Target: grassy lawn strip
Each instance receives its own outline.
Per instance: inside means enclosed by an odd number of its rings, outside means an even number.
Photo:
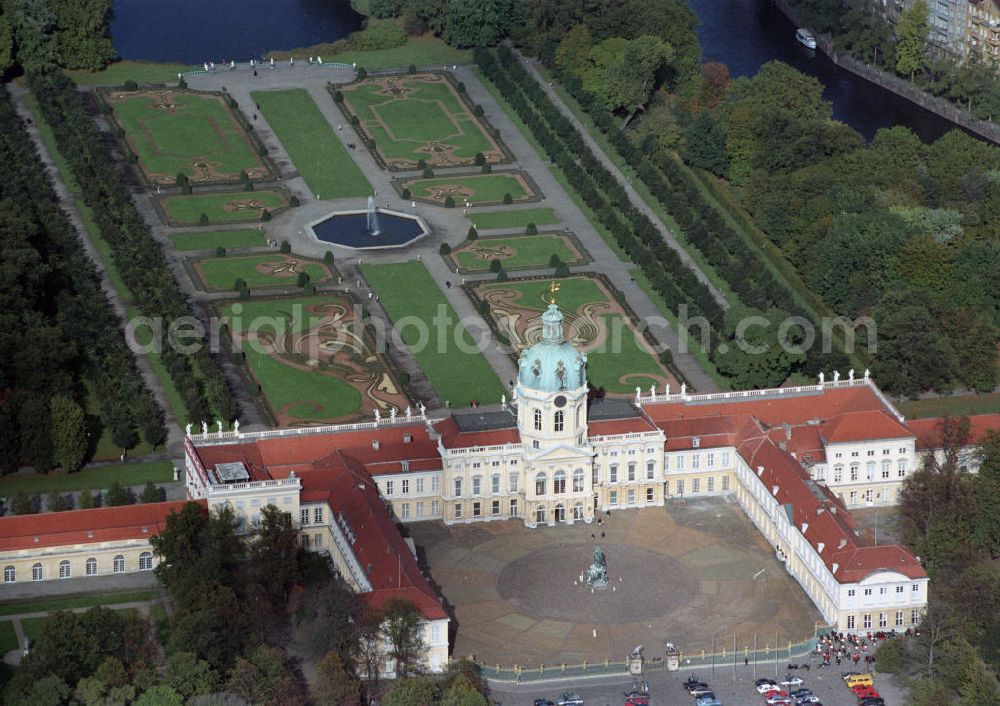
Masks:
[[[648,206],[673,233],[678,243],[719,290],[730,304],[740,303],[739,297],[733,292],[728,283],[717,273],[698,248],[689,243],[679,225],[650,191],[632,168],[609,142],[606,137],[596,126],[575,100],[557,81],[553,80],[551,85],[571,113],[577,118],[588,134],[601,150],[618,169],[630,179],[630,184],[643,202]],[[548,79],[548,73],[542,72]]]
[[[169,235],[175,250],[182,251],[214,250],[219,247],[227,248],[262,247],[267,243],[261,231],[246,229],[241,230],[177,233]]]
[[[374,190],[360,169],[354,162],[309,94],[303,88],[283,91],[255,91],[250,94],[259,106],[264,117],[274,131],[312,192],[326,199],[367,196]]]
[[[629,257],[611,234],[600,222],[590,208],[570,184],[561,170],[554,166],[550,166],[549,171],[567,194],[584,215],[595,231],[620,260],[626,263],[630,262]],[[546,159],[546,154],[537,141],[531,131],[521,120],[515,111],[508,105],[503,97],[491,82],[483,76],[480,70],[476,67],[475,72],[480,81],[525,139],[542,159]]]
[[[303,260],[299,258],[290,258],[282,254],[269,254],[205,259],[195,262],[195,268],[208,290],[232,290],[237,278],[242,278],[249,287],[297,286],[297,272],[306,272],[310,277],[310,282],[319,283],[330,279],[330,271],[323,263]],[[298,263],[296,271],[287,276],[280,276],[267,271],[262,272],[257,266],[263,266],[266,271],[268,265],[278,267],[293,260]]]
[[[676,316],[663,302],[662,298],[653,287],[646,276],[640,268],[636,268],[630,271],[636,282],[646,293],[651,301],[657,309],[669,322],[672,328],[678,333],[678,337],[686,343],[687,352],[691,354],[703,369],[716,383],[722,391],[727,391],[732,389],[728,379],[720,374],[715,365],[701,347],[691,340],[686,331],[679,329]],[[679,351],[673,351],[675,359]]]
[[[469,244],[467,249],[453,251],[452,256],[459,266],[472,271],[488,271],[493,257],[482,258],[478,252],[482,250],[486,251],[504,247],[514,251],[514,256],[499,258],[505,268],[541,268],[548,267],[550,258],[554,254],[567,264],[573,264],[580,261],[575,251],[569,247],[565,238],[558,235],[540,235],[480,239]]]
[[[90,240],[97,252],[109,279],[119,298],[126,308],[126,319],[134,319],[140,315],[130,291],[124,282],[112,258],[110,246],[103,238],[93,218],[93,212],[84,202],[79,188],[63,156],[57,147],[52,129],[42,117],[35,97],[30,95],[26,97],[26,104],[29,108],[37,125],[41,139],[72,196]],[[146,355],[154,372],[160,383],[172,412],[178,421],[182,423],[188,418],[188,411],[183,401],[162,361],[160,354],[155,351],[150,351]],[[137,329],[136,339],[143,344],[149,343],[151,332],[147,329]]]
[[[460,175],[405,181],[402,186],[409,189],[414,197],[434,200],[443,203],[448,195],[452,195],[456,204],[462,204],[466,198],[472,203],[502,203],[506,194],[510,194],[514,202],[521,201],[535,196],[534,192],[529,192],[517,176],[509,174],[491,174],[487,175],[459,176]],[[467,196],[462,193],[450,193],[454,188],[468,189],[473,192]]]
[[[325,62],[331,62],[351,64],[355,63],[369,70],[407,67],[411,64],[417,66],[464,64],[471,61],[471,51],[452,48],[432,35],[428,34],[420,37],[412,37],[402,46],[384,50],[362,51],[352,51],[334,54],[333,45],[328,43],[289,51],[275,51],[267,55],[286,60],[290,55],[301,58],[310,55],[317,55],[323,57]]]
[[[19,490],[32,494],[36,493],[43,494],[54,491],[63,492],[77,491],[85,489],[97,490],[109,487],[113,481],[117,480],[124,485],[142,485],[150,481],[154,483],[173,482],[173,464],[168,461],[151,461],[153,462],[117,463],[111,465],[85,468],[75,473],[51,472],[47,474],[25,473],[17,473],[0,478],[0,495],[9,497]]]
[[[426,327],[426,331],[420,331],[416,325],[405,325],[400,332],[441,400],[450,402],[457,407],[465,407],[474,399],[486,404],[495,403],[507,390],[481,353],[460,351],[455,341],[460,335],[469,351],[475,343],[467,331],[455,331],[458,317],[422,263],[416,260],[398,264],[374,265],[364,264],[361,269],[370,286],[379,294],[382,304],[395,325],[405,318],[411,323],[414,318]],[[439,328],[432,321],[442,313],[449,319],[448,324]],[[426,345],[416,346],[425,332],[429,334]],[[438,330],[444,331],[443,339],[435,340]]]
[[[261,350],[260,345],[243,345],[242,349],[246,356],[247,366],[258,383],[276,415],[286,411],[289,415],[306,421],[331,420],[354,413],[362,407],[362,398],[357,389],[338,377],[321,371],[294,367]],[[265,322],[258,326],[258,334],[267,337],[279,333],[279,342],[287,335],[305,334],[304,318],[315,316],[306,313],[314,304],[329,300],[321,296],[298,298],[242,301],[228,306],[225,310],[226,317],[234,317],[233,305],[239,304],[244,330],[249,322]]]
[[[533,208],[515,209],[470,213],[467,217],[475,226],[479,230],[501,229],[508,228],[522,228],[533,222],[536,226],[551,225],[559,223],[559,219],[551,208],[537,207]]]
[[[147,590],[142,591],[64,596],[28,601],[5,603],[0,603],[0,615],[10,615],[73,609],[78,608],[87,608],[100,605],[110,605],[155,600],[158,596],[157,591]]]
[[[84,86],[107,85],[122,85],[130,79],[138,84],[163,83],[177,84],[177,74],[200,68],[185,64],[144,62],[123,60],[114,63],[100,71],[71,70],[66,72],[78,85]]]
[[[175,107],[168,111],[160,108],[163,92],[153,90],[133,94],[109,93],[115,117],[125,131],[127,141],[138,156],[141,169],[147,177],[159,183],[173,183],[177,173],[184,173],[194,181],[237,180],[242,169],[252,176],[263,176],[267,172],[245,130],[222,99],[214,95],[200,95],[182,91],[170,92],[168,100]],[[194,165],[202,161],[212,164],[210,170],[202,170]]]
[[[13,622],[11,621],[0,621],[0,655],[7,654],[5,653],[19,648],[19,646]]]
[[[962,395],[916,400],[909,400],[898,403],[897,406],[902,414],[909,419],[920,418],[950,416],[954,417],[960,416],[995,413],[1000,412],[1000,394],[995,393],[972,395]]]
[[[259,221],[263,209],[273,210],[287,205],[287,198],[283,192],[263,190],[265,191],[209,193],[167,196],[160,201],[168,216],[179,225],[197,225],[202,214],[206,215],[211,222]]]

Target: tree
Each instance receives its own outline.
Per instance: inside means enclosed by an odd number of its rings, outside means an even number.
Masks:
[[[93,494],[90,489],[85,489],[80,492],[77,501],[77,505],[79,509],[91,509],[95,507],[95,502]]]
[[[445,22],[442,34],[442,38],[451,45],[462,48],[493,46],[509,33],[514,17],[515,6],[512,0],[448,0],[444,17]]]
[[[118,480],[114,480],[103,495],[103,505],[106,507],[120,506],[132,504],[133,500],[132,496],[129,490],[121,485]]]
[[[729,84],[729,71],[727,65],[719,62],[707,62],[702,65],[699,73],[700,77],[699,102],[703,108],[712,109],[721,101],[725,94]]]
[[[978,548],[993,557],[1000,556],[1000,432],[990,431],[983,440],[979,452],[979,470],[972,482],[976,504],[980,512],[973,524],[973,538]]]
[[[68,472],[78,471],[85,460],[88,444],[84,409],[71,398],[58,394],[51,399],[50,405],[53,463]]]
[[[161,491],[152,481],[148,481],[145,486],[139,498],[140,502],[145,504],[161,502]]]
[[[924,0],[917,0],[912,6],[903,10],[900,14],[896,26],[897,43],[895,48],[896,56],[896,71],[903,75],[911,77],[926,64],[926,48],[929,29],[928,18],[928,6]]]
[[[71,506],[66,496],[62,492],[54,491],[49,493],[46,499],[46,507],[51,512],[60,512],[69,510]]]
[[[894,394],[911,395],[930,389],[944,390],[949,388],[955,372],[955,352],[951,344],[943,334],[934,316],[929,310],[926,301],[909,293],[891,292],[884,297],[872,315],[878,326],[878,349],[872,372],[882,388]]]
[[[38,512],[40,503],[37,496],[30,496],[23,490],[17,490],[11,498],[11,509],[15,515],[21,515],[34,514]]]
[[[726,329],[729,334],[727,341],[719,345],[713,353],[719,371],[729,377],[735,389],[758,389],[778,386],[786,380],[793,370],[805,360],[805,355],[798,347],[802,342],[801,332],[794,329],[783,332],[782,326],[789,317],[785,312],[772,309],[765,313],[744,307],[734,307],[726,314]]]
[[[729,160],[726,150],[726,131],[709,110],[702,110],[685,131],[682,155],[685,160],[693,166],[701,168],[723,177],[727,174],[729,167]]]
[[[471,681],[463,675],[459,675],[445,691],[440,702],[442,706],[488,706],[488,702],[485,696],[479,692]]]
[[[272,505],[267,505],[262,509],[260,522],[255,529],[253,539],[249,545],[249,575],[264,588],[267,597],[275,607],[285,605],[291,588],[300,577],[299,562],[300,548],[298,532],[291,522],[289,514]]]
[[[46,0],[5,0],[3,10],[13,29],[17,54],[17,61],[28,72],[44,73],[57,67],[59,59],[56,35],[56,25],[57,19]]]
[[[112,0],[49,0],[50,7],[55,11],[61,65],[67,68],[80,68],[94,71],[104,68],[116,55],[109,32],[109,26],[112,9]]]
[[[335,651],[349,667],[354,667],[354,656],[361,637],[361,627],[367,619],[360,597],[344,581],[340,575],[327,564],[325,578],[309,585],[299,598],[299,608],[296,612],[297,627],[301,632],[308,650],[316,659]]]
[[[185,702],[183,698],[178,691],[169,686],[163,685],[155,685],[143,694],[134,702],[136,706],[183,706]]]
[[[438,695],[438,688],[435,680],[429,677],[409,677],[407,678],[397,678],[392,687],[383,700],[383,706],[412,706],[416,704],[432,704],[437,703]]]
[[[422,629],[420,615],[416,607],[408,601],[394,598],[388,601],[382,609],[380,623],[382,635],[389,647],[389,653],[394,662],[396,677],[406,677],[418,672],[422,666],[425,646],[422,637]]]
[[[172,618],[167,646],[167,654],[179,651],[189,651],[210,664],[214,669],[221,670],[228,668],[240,653],[248,637],[247,621],[244,605],[231,588],[215,581],[192,582],[192,595],[186,596],[184,607]],[[202,563],[201,568],[209,568]]]
[[[229,690],[244,698],[250,703],[262,706],[295,706],[307,703],[305,693],[300,682],[286,663],[285,652],[279,648],[261,644],[249,651],[246,656],[237,659],[231,673],[228,685]]]
[[[318,706],[359,706],[361,702],[361,682],[336,651],[331,651],[319,663],[316,668],[316,677],[312,688],[314,699]]]
[[[220,678],[218,674],[207,661],[199,659],[194,653],[184,651],[170,653],[166,659],[164,683],[186,699],[215,692],[219,687]]]
[[[8,18],[0,12],[0,74],[6,73],[12,66],[14,59],[14,44],[13,29]]]

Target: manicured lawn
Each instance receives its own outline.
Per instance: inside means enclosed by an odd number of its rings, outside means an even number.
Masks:
[[[484,125],[473,116],[450,83],[438,75],[417,74],[382,79],[374,78],[342,87],[343,107],[360,120],[362,130],[375,140],[375,149],[386,163],[395,169],[413,169],[421,159],[431,167],[473,165],[476,153],[483,153],[488,163],[504,162],[505,156],[495,140],[487,134]],[[390,84],[406,93],[386,93]]]
[[[360,169],[354,162],[309,94],[303,88],[283,91],[256,91],[251,94],[268,123],[274,131],[312,192],[325,199],[367,196],[374,190]]]
[[[236,248],[264,246],[266,242],[265,238],[259,230],[240,230],[179,233],[171,234],[170,238],[176,250],[181,251],[214,250],[219,247],[228,248]]]
[[[44,626],[49,617],[37,617],[24,619],[20,621],[24,635],[29,640],[29,644],[33,645],[43,632]]]
[[[78,85],[84,86],[103,85],[122,85],[130,79],[138,84],[166,83],[177,84],[177,74],[199,68],[184,64],[141,62],[124,60],[113,63],[103,70],[95,72],[76,70],[66,72]]]
[[[405,45],[389,49],[369,51],[349,51],[335,54],[331,44],[323,44],[296,50],[292,53],[297,57],[316,55],[322,56],[325,61],[350,64],[354,63],[369,70],[406,67],[412,64],[419,67],[432,65],[436,68],[448,65],[468,63],[471,59],[471,51],[452,48],[432,35],[409,38]],[[287,60],[290,52],[272,52],[268,55]]]
[[[552,209],[543,207],[515,209],[482,212],[471,212],[467,216],[478,230],[483,230],[509,228],[525,228],[529,223],[533,223],[537,226],[557,224],[559,220]]]
[[[259,221],[264,209],[273,210],[287,206],[287,198],[281,191],[264,191],[211,193],[167,196],[162,199],[161,203],[168,217],[178,225],[197,225],[202,214],[206,215],[211,223],[250,221]]]
[[[140,591],[64,596],[28,601],[5,603],[0,604],[0,615],[9,615],[48,611],[65,610],[79,608],[87,608],[100,605],[110,605],[153,600],[158,596],[157,591]]]
[[[505,269],[526,268],[548,268],[551,255],[556,254],[562,262],[570,265],[582,262],[578,254],[565,236],[557,235],[538,234],[531,236],[517,236],[494,238],[482,238],[465,244],[452,252],[451,257],[459,266],[472,272],[489,270],[492,258],[499,258]]]
[[[474,341],[467,331],[456,332],[458,317],[422,263],[417,260],[406,263],[362,266],[362,271],[369,284],[379,294],[381,302],[394,324],[406,318],[408,323],[400,332],[440,399],[450,401],[452,406],[465,407],[474,399],[488,405],[498,402],[506,389],[481,353],[460,351],[455,341],[460,335],[470,351]],[[414,319],[423,324],[428,335],[426,345],[418,345],[423,334],[417,325],[411,325]],[[449,320],[449,324],[439,327],[431,322],[443,313]],[[443,331],[443,338],[437,339],[437,331]]]
[[[8,652],[20,648],[12,621],[0,621],[0,656]]]
[[[231,319],[239,312],[241,330],[247,330],[252,323],[257,323],[258,336],[277,338],[275,355],[265,352],[261,346],[244,343],[242,347],[249,368],[275,413],[280,415],[283,409],[289,416],[302,421],[332,420],[356,413],[362,406],[362,396],[355,387],[328,371],[304,368],[305,362],[296,350],[287,350],[285,343],[291,338],[298,338],[308,327],[306,310],[311,306],[328,301],[334,301],[334,297],[319,297],[243,301],[228,305],[223,313]],[[241,307],[234,312],[234,306]]]
[[[499,174],[439,177],[431,179],[416,179],[402,182],[402,187],[409,189],[415,198],[431,200],[443,204],[448,196],[452,196],[456,205],[461,205],[467,200],[474,204],[500,204],[509,193],[513,201],[522,201],[536,197],[535,191],[517,174]]]
[[[975,395],[959,395],[919,400],[909,400],[898,403],[897,407],[906,418],[917,418],[974,415],[1000,412],[1000,394],[994,393]]]
[[[284,286],[296,286],[298,273],[303,272],[307,273],[313,283],[320,283],[331,279],[330,270],[322,263],[284,254],[269,254],[265,255],[236,256],[217,258],[209,258],[194,262],[193,266],[208,290],[232,290],[236,278],[242,278],[250,288]]]
[[[231,109],[218,96],[180,91],[149,91],[132,93],[109,93],[107,99],[114,109],[114,116],[125,131],[126,139],[139,158],[139,166],[148,179],[159,184],[174,184],[177,173],[185,173],[194,183],[238,180],[242,169],[251,177],[262,177],[268,173],[246,132],[236,119]]]
[[[173,464],[168,461],[155,461],[151,462],[121,463],[83,469],[75,473],[51,472],[47,474],[23,473],[8,475],[0,479],[0,496],[8,497],[20,490],[30,493],[66,492],[87,489],[94,490],[108,488],[114,479],[125,485],[142,485],[149,481],[156,483],[172,482],[173,478]]]
[[[619,313],[598,315],[608,336],[595,346],[586,350],[588,380],[592,387],[603,388],[611,394],[626,394],[634,392],[636,385],[646,389],[655,382],[660,387],[665,371],[649,352],[641,346],[631,322]],[[594,279],[586,277],[573,277],[559,280],[560,289],[556,295],[557,302],[571,323],[576,316],[584,315],[587,304],[609,302],[607,295]],[[523,295],[512,304],[542,313],[548,306],[550,281],[539,280],[526,282],[513,282],[491,284],[478,288],[480,293],[498,289],[519,292]]]

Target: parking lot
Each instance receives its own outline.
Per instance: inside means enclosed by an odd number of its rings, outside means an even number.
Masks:
[[[502,706],[532,706],[535,698],[547,698],[557,702],[561,692],[570,691],[583,695],[586,706],[621,706],[624,700],[624,693],[632,684],[632,678],[624,676],[620,678],[578,683],[506,686],[494,688],[493,695]],[[701,670],[695,674],[700,680],[709,684],[717,698],[726,706],[765,706],[765,701],[755,690],[753,664],[747,668],[738,664],[735,685],[733,679],[733,667],[716,668],[714,678],[709,670]],[[805,686],[821,699],[823,706],[857,706],[857,700],[844,684],[839,671],[834,668],[791,672],[802,678]],[[683,688],[683,681],[689,677],[689,672],[664,673],[656,672],[648,676],[651,706],[694,706],[696,700]],[[892,684],[890,675],[874,675],[875,685],[888,706],[905,706],[904,692]],[[775,664],[757,664],[757,677],[775,678]],[[786,664],[779,664],[778,677],[784,677]]]

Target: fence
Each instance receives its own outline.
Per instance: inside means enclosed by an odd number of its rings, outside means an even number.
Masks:
[[[713,667],[719,669],[740,666],[745,659],[751,665],[764,663],[777,665],[806,656],[815,651],[820,636],[834,630],[829,626],[816,625],[813,636],[807,640],[795,643],[791,642],[773,644],[766,641],[761,648],[760,643],[766,636],[757,636],[757,650],[747,644],[735,651],[724,648],[714,654],[703,650],[692,654],[681,653],[679,657],[679,671],[685,672]],[[528,666],[516,665],[508,667],[478,663],[483,676],[493,682],[508,682],[519,683],[605,676],[629,676],[629,660],[616,661],[606,660],[602,662],[589,663]],[[666,659],[664,655],[645,659],[643,673],[662,671],[666,669]]]

